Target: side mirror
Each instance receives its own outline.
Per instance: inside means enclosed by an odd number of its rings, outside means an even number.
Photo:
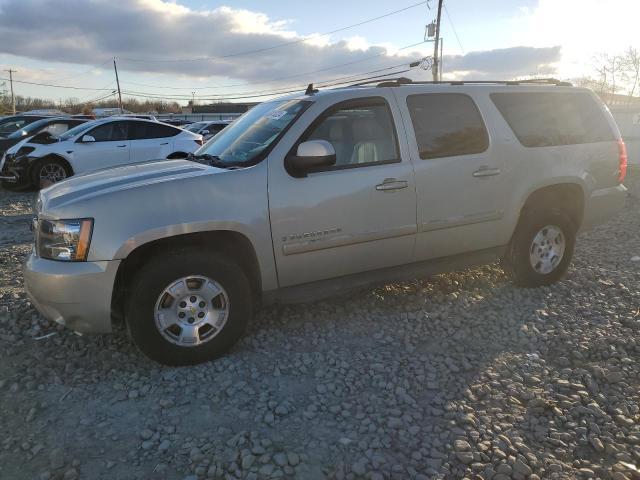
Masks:
[[[84,143],[90,143],[95,142],[95,138],[93,136],[89,135],[85,135],[81,138],[81,142]]]
[[[335,150],[332,144],[325,140],[311,140],[299,144],[295,155],[288,156],[286,160],[286,167],[289,173],[295,177],[306,177],[308,172],[319,169],[335,165],[336,161],[336,155]]]

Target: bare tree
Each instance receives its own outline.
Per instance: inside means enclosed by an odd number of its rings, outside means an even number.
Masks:
[[[601,94],[615,94],[620,88],[620,80],[624,70],[624,65],[621,57],[617,55],[611,55],[608,53],[600,53],[593,57],[594,68],[599,77],[594,82],[594,86],[596,91]]]
[[[629,47],[625,53],[621,60],[623,69],[623,78],[628,88],[628,96],[634,96],[640,87],[640,51],[633,47]]]

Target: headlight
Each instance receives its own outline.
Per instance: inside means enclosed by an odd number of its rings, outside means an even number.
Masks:
[[[37,251],[39,256],[43,258],[62,261],[84,261],[87,259],[91,238],[93,223],[93,219],[56,220],[58,221],[41,219],[39,222],[36,240]]]

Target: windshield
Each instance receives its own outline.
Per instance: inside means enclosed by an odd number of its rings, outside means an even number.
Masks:
[[[66,141],[83,132],[94,126],[97,123],[94,121],[88,121],[90,122],[80,124],[75,127],[70,129],[64,133],[59,136],[60,141]]]
[[[263,153],[267,153],[276,140],[312,102],[295,100],[262,103],[254,107],[223,130],[210,141],[196,151],[195,155],[206,155],[216,157],[220,163],[230,165],[249,164],[258,160]]]
[[[50,119],[42,119],[29,124],[23,128],[19,129],[15,131],[7,137],[13,139],[20,138],[24,136],[31,135],[37,133],[41,129],[45,127],[50,123]]]

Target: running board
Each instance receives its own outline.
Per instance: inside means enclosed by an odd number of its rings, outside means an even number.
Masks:
[[[342,295],[351,291],[398,281],[403,281],[456,271],[493,263],[503,257],[507,246],[501,246],[492,248],[413,263],[365,272],[334,278],[263,292],[262,303],[266,305],[277,303],[304,303]]]

